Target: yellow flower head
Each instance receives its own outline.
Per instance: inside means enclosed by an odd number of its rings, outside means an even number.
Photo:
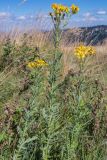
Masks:
[[[44,60],[40,59],[37,60],[33,62],[29,62],[27,66],[30,68],[34,68],[38,67],[47,66],[48,65]]]
[[[27,66],[30,68],[34,68],[35,67],[35,63],[33,62],[29,62]]]
[[[60,4],[59,6],[59,10],[62,12],[68,13],[69,12],[69,8],[66,6]]]
[[[52,3],[52,8],[53,10],[57,10],[58,6],[55,2],[53,5]]]
[[[51,7],[52,7],[53,10],[55,15],[59,15],[60,16],[66,14],[66,15],[72,12],[72,14],[76,14],[79,10],[79,7],[73,4],[71,7],[63,6],[65,5],[53,3]],[[52,16],[53,18],[53,15]]]
[[[88,49],[88,54],[91,55],[97,54],[96,53],[96,51],[94,47],[90,46],[88,46],[87,51]]]
[[[81,45],[77,47],[76,47],[74,51],[74,53],[77,58],[82,60],[83,59],[90,55],[94,55],[96,53],[95,49],[91,46],[87,46]]]
[[[79,7],[73,4],[71,7],[72,14],[74,14],[78,13],[79,9]]]
[[[68,7],[61,4],[58,4],[54,3],[53,5],[52,3],[52,8],[56,14],[67,13],[69,12],[69,8]]]

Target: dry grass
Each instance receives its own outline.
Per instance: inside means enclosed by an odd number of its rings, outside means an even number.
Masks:
[[[0,37],[0,46],[1,44],[1,47],[8,37],[9,38],[10,38],[13,44],[14,41],[17,46],[21,46],[24,40],[27,44],[28,45],[34,47],[38,47],[40,50],[40,55],[44,56],[45,55],[52,49],[52,32],[45,32],[35,29],[30,30],[30,31],[26,29],[24,32],[21,31],[17,28],[13,28],[12,31],[6,34],[7,33],[2,33]],[[81,43],[79,39],[76,39],[74,43],[71,43],[67,41],[68,35],[70,34],[79,36],[80,33],[81,35],[81,30],[77,28],[73,28],[75,29],[70,29],[65,33],[61,33],[64,34],[64,35],[61,42],[61,46],[60,48],[63,53],[63,58],[64,68],[63,72],[65,76],[71,68],[75,70],[77,67],[75,62],[73,53],[74,47]],[[101,77],[104,83],[105,83],[107,77],[105,73],[107,68],[107,43],[106,41],[101,45],[99,45],[95,46],[97,52],[96,56],[91,62],[91,64],[88,64],[87,62],[87,66],[90,65],[88,66],[92,68],[88,68],[87,74],[88,73],[90,73],[90,69],[92,74],[100,74],[100,79]],[[44,21],[40,21],[37,23],[41,26],[43,26]],[[0,54],[2,54],[2,52],[1,50]],[[24,35],[25,33],[25,37],[24,39]],[[72,38],[73,37],[69,38],[72,39]],[[3,74],[2,72],[1,75]],[[2,50],[2,46],[1,49]],[[8,66],[7,67],[8,69]]]

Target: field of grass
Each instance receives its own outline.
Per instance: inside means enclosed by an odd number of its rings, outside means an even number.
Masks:
[[[75,43],[70,44],[65,42],[67,37],[63,36],[62,29],[63,20],[68,17],[68,11],[65,12],[63,8],[60,14],[55,12],[55,10],[50,14],[53,24],[53,32],[45,32],[33,30],[25,33],[15,30],[0,37],[0,160],[107,160],[107,82],[107,45],[105,42],[101,45],[91,46],[87,46],[77,40]],[[76,14],[79,8],[76,8],[76,12],[72,7],[72,14]],[[73,33],[79,34],[79,31],[74,29]]]

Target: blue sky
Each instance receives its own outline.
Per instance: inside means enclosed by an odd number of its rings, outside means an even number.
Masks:
[[[83,26],[100,25],[107,24],[107,0],[1,0],[0,3],[0,24],[3,24],[1,25],[8,23],[8,25],[11,24],[20,23],[24,23],[24,21],[29,24],[30,23],[34,21],[35,21],[35,19],[36,15],[40,14],[46,18],[48,14],[49,11],[51,11],[51,4],[54,3],[61,3],[69,6],[73,3],[79,6],[80,7],[80,11],[77,15],[72,18],[72,21],[71,26]]]

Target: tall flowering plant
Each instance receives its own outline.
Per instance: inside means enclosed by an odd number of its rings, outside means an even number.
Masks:
[[[73,4],[71,7],[65,6],[61,4],[57,4],[55,3],[51,5],[53,12],[50,13],[51,18],[54,25],[54,44],[55,48],[58,48],[59,47],[59,43],[61,39],[61,25],[65,26],[67,23],[64,23],[65,20],[68,20],[68,16],[69,17],[74,14],[75,14],[79,11],[79,7]]]
[[[58,98],[58,86],[60,85],[61,77],[61,71],[62,67],[61,60],[62,54],[60,51],[60,42],[61,38],[62,26],[64,27],[65,26],[65,22],[71,15],[76,14],[79,10],[79,8],[77,6],[73,5],[70,7],[65,6],[61,4],[52,4],[52,10],[53,10],[50,14],[53,24],[54,28],[53,29],[53,35],[54,49],[52,52],[52,60],[50,64],[49,65],[50,73],[49,71],[48,83],[49,83],[47,99],[48,98],[49,105],[48,107],[44,109],[45,114],[47,113],[46,119],[47,127],[45,136],[43,132],[43,137],[44,135],[45,139],[44,145],[42,149],[43,153],[43,160],[49,160],[51,156],[51,159],[54,159],[55,156],[57,159],[60,154],[60,150],[62,146],[61,143],[62,145],[63,138],[61,134],[63,131],[65,127],[63,127],[63,122],[61,122],[61,118],[60,107],[62,102]],[[58,155],[53,155],[52,153],[53,149],[56,154]],[[62,131],[60,132],[59,133],[59,128]]]
[[[58,4],[54,3],[53,5],[52,3],[52,7],[51,5],[53,11],[50,14],[53,24],[54,28],[53,29],[53,36],[54,48],[53,59],[51,65],[50,78],[49,82],[51,82],[51,85],[57,81],[58,81],[58,77],[60,76],[61,72],[61,63],[60,63],[61,61],[62,53],[61,53],[59,48],[62,32],[62,26],[64,27],[66,26],[68,22],[70,17],[74,14],[78,13],[79,9],[79,7],[73,4],[71,7],[65,6],[61,4]],[[66,24],[65,22],[66,20]]]
[[[89,56],[95,55],[95,49],[91,46],[80,45],[75,48],[74,53],[79,63],[80,67],[80,72],[74,73],[68,73],[62,83],[61,80],[61,60],[62,54],[60,51],[60,44],[62,28],[66,25],[72,15],[77,13],[79,11],[79,7],[73,4],[70,8],[61,4],[52,4],[52,11],[50,14],[53,24],[54,28],[53,29],[54,32],[53,37],[54,45],[54,49],[51,53],[52,61],[48,63],[43,59],[35,59],[27,64],[27,67],[32,71],[30,76],[33,82],[31,86],[32,95],[28,102],[28,106],[25,111],[22,121],[18,129],[19,140],[18,141],[16,150],[14,151],[13,160],[65,160],[92,160],[90,159],[98,160],[102,159],[103,154],[102,143],[103,138],[106,133],[103,133],[104,130],[102,125],[99,125],[103,122],[102,117],[104,110],[100,108],[102,104],[102,89],[97,81],[91,83],[88,81],[89,77],[85,77],[88,79],[84,81],[84,76],[83,72],[85,61]],[[48,76],[48,83],[47,80],[47,74]],[[44,70],[45,67],[48,70]],[[95,156],[98,154],[98,157]]]

